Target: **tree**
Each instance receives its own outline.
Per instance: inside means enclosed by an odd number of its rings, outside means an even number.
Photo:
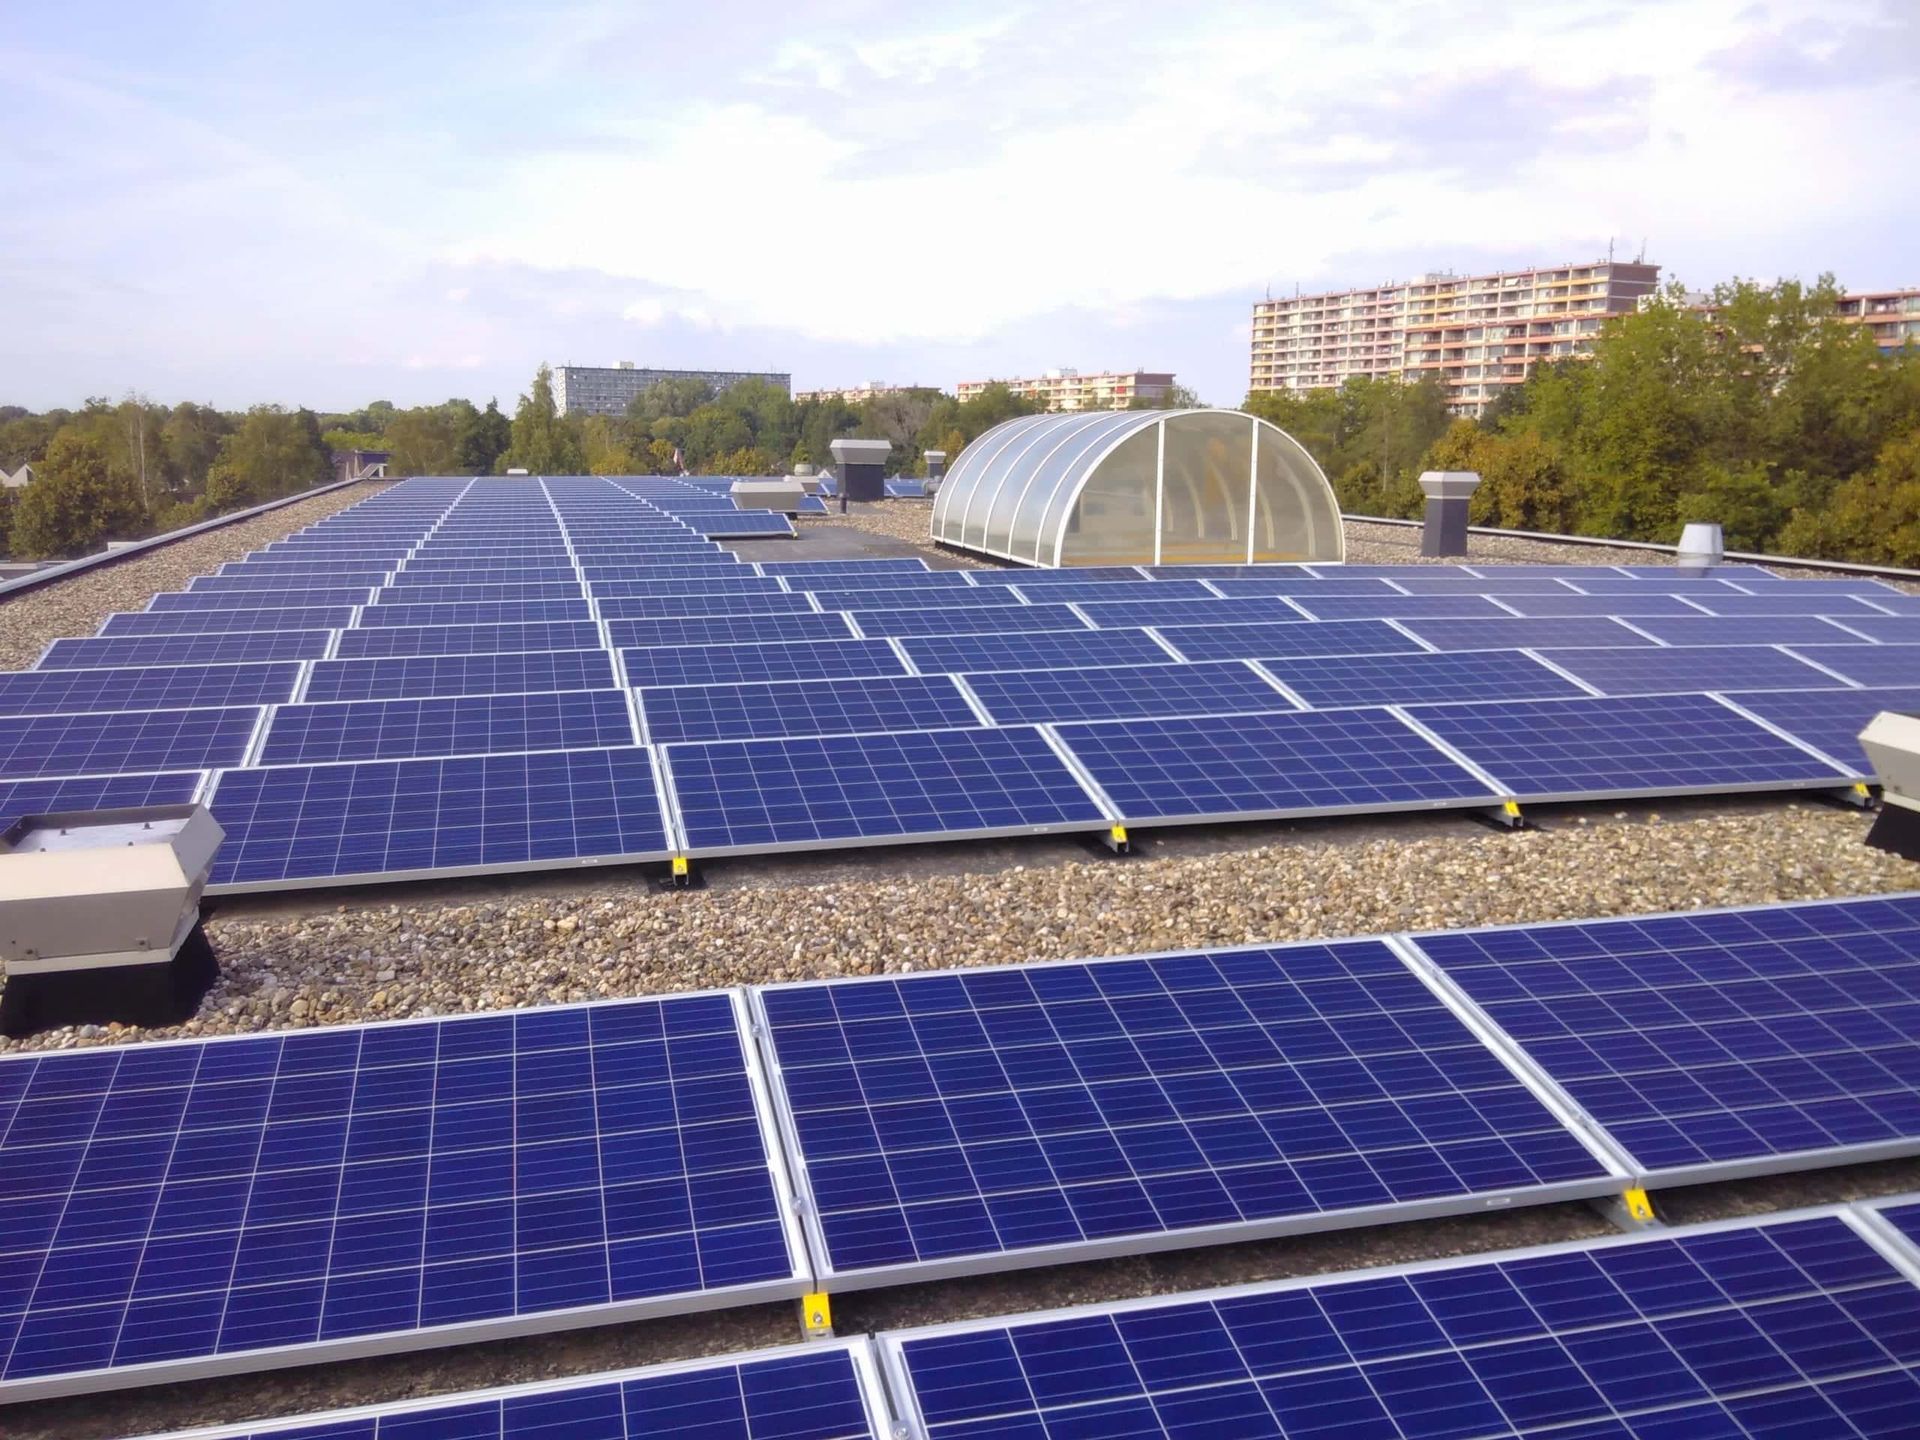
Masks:
[[[454,469],[458,472],[484,475],[493,473],[498,458],[505,453],[511,442],[511,422],[499,411],[497,399],[490,399],[484,411],[477,411],[463,429],[456,446]]]
[[[74,556],[92,551],[110,537],[130,534],[144,518],[136,492],[126,478],[114,476],[105,445],[98,437],[76,428],[64,428],[49,444],[35,480],[22,492],[14,513],[11,538],[15,553],[30,558]]]
[[[226,416],[214,408],[183,401],[174,407],[162,427],[161,442],[166,455],[168,469],[176,492],[189,496],[198,494],[204,489],[210,469],[217,458],[221,442],[233,429]]]
[[[1873,564],[1920,565],[1920,427],[1884,445],[1871,469],[1840,484],[1822,511],[1801,511],[1785,526],[1781,539],[1790,553],[1832,557]]]
[[[397,413],[388,425],[381,448],[390,451],[389,473],[400,475],[447,475],[461,472],[461,442],[479,414],[465,399],[453,399],[440,406],[417,408]]]
[[[251,408],[237,429],[221,445],[219,457],[210,471],[206,489],[207,499],[216,512],[262,503],[325,482],[332,474],[330,455],[320,436],[316,415],[305,409],[290,413],[278,405],[262,405]]]
[[[754,440],[752,428],[746,416],[730,406],[716,402],[701,407],[687,417],[683,446],[690,466],[696,473],[718,473],[711,466],[727,452],[749,448]]]
[[[521,397],[511,428],[511,439],[507,450],[497,463],[502,468],[523,468],[534,474],[577,474],[583,467],[580,450],[572,431],[559,417],[553,396],[551,370],[543,363],[538,369],[529,394]]]
[[[610,416],[594,415],[586,417],[580,428],[580,437],[587,473],[597,475],[628,475],[641,472],[642,466],[628,448],[624,423]]]

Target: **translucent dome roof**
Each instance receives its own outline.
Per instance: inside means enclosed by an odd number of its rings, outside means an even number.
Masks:
[[[933,540],[999,558],[1040,566],[1341,561],[1345,541],[1335,495],[1318,465],[1297,441],[1271,424],[1236,410],[1074,412],[1018,418],[987,431],[962,451],[937,493],[931,530]]]

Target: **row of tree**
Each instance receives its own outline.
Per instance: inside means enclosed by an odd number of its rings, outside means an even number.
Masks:
[[[1422,504],[1416,476],[1424,469],[1479,471],[1483,480],[1470,509],[1474,524],[1671,543],[1687,521],[1718,521],[1730,548],[1881,563],[1920,565],[1920,348],[1883,352],[1864,328],[1838,315],[1839,285],[1828,275],[1814,285],[1730,283],[1717,288],[1702,307],[1675,288],[1656,303],[1610,320],[1588,356],[1535,367],[1524,384],[1510,386],[1478,419],[1449,419],[1437,381],[1353,380],[1336,390],[1250,396],[1246,408],[1292,432],[1321,461],[1347,513],[1414,515]]]

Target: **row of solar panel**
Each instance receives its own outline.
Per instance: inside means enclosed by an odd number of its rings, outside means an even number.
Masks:
[[[0,1400],[685,1309],[1095,1257],[1789,1170],[1920,1151],[1920,895],[1653,917],[954,971],[0,1059]],[[1697,1292],[1668,1269],[1673,1304],[1696,1309]],[[1754,1287],[1779,1268],[1728,1256]],[[1524,1307],[1482,1307],[1488,1324]]]
[[[1920,1294],[1911,1278],[1920,1205],[1899,1199],[1436,1262],[879,1334],[875,1336],[184,1432],[181,1440],[548,1440],[947,1440],[1223,1436],[1246,1440],[1560,1436],[1580,1440],[1847,1436],[1883,1440],[1908,1434],[1920,1394]]]

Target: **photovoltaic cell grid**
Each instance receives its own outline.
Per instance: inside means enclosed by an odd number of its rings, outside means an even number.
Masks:
[[[1061,725],[1056,732],[1128,823],[1192,821],[1214,818],[1485,804],[1498,798],[1483,782],[1385,710],[1355,710],[1207,718],[1181,718]]]
[[[1312,1227],[1377,1209],[1441,1211],[1504,1196],[1578,1193],[1619,1183],[1555,1116],[1381,941],[1364,941],[948,973],[894,980],[772,986],[755,991],[776,1060],[775,1074],[832,1274],[842,1283],[882,1283],[893,1268],[935,1262],[1043,1263],[1106,1241],[1116,1252]]]
[[[388,1349],[418,1344],[418,1332],[457,1326],[474,1335],[517,1317],[604,1307],[612,1315],[673,1307],[698,1294],[754,1287],[792,1294],[799,1265],[788,1244],[733,1002],[717,994],[0,1060],[0,1092],[9,1122],[0,1149],[8,1216],[0,1241],[0,1385],[79,1378],[110,1367],[194,1364],[273,1350],[384,1338]]]
[[[1417,947],[1496,1022],[1522,1051],[1604,1127],[1641,1169],[1669,1182],[1731,1169],[1744,1174],[1797,1167],[1829,1154],[1833,1161],[1920,1149],[1920,896],[1416,936]]]
[[[1009,724],[1139,717],[1287,711],[1298,708],[1247,664],[1236,661],[1103,668],[969,674],[963,678],[996,723]]]
[[[1874,779],[1874,768],[1857,737],[1881,710],[1910,711],[1920,707],[1920,687],[1900,688],[1835,689],[1815,692],[1734,694],[1728,697],[1733,703],[1827,755],[1854,775]]]
[[[1839,1214],[1561,1246],[1353,1277],[1259,1286],[1019,1321],[985,1321],[882,1338],[909,1381],[909,1434],[939,1440],[990,1435],[1030,1440],[1053,1436],[1393,1437],[1397,1440],[1626,1440],[1753,1440],[1757,1437],[1893,1437],[1907,1432],[1920,1394],[1920,1291]]]
[[[668,751],[675,800],[691,853],[736,849],[774,849],[959,835],[1103,828],[1109,821],[1037,729],[1029,726],[812,739],[790,739],[677,746]]]
[[[1543,658],[1575,675],[1604,694],[1619,695],[1750,690],[1818,690],[1844,686],[1846,682],[1817,669],[1779,649],[1763,645],[1697,646],[1681,647],[1627,647],[1617,650],[1591,648],[1540,652]]]
[[[639,697],[649,742],[658,744],[718,740],[927,730],[978,725],[979,718],[950,676],[899,676],[640,689]]]
[[[258,764],[270,765],[562,750],[633,744],[635,737],[624,692],[609,690],[469,696],[454,698],[380,700],[280,706],[272,715]]]
[[[1133,664],[1159,664],[1173,657],[1143,630],[1090,630],[1076,629],[996,635],[918,636],[903,638],[898,642],[916,667],[925,672],[969,673],[979,671],[1059,669]]]
[[[1792,651],[1796,656],[1840,673],[1861,686],[1920,686],[1920,645],[1813,645],[1795,644]]]
[[[1380,619],[1307,623],[1286,623],[1182,626],[1159,632],[1173,648],[1190,661],[1233,658],[1264,659],[1317,655],[1416,653],[1426,651],[1424,644]]]
[[[1483,698],[1550,698],[1586,694],[1578,685],[1518,651],[1490,651],[1380,655],[1318,656],[1267,660],[1264,667],[1310,706],[1316,709],[1389,704],[1412,704]]]
[[[608,688],[615,684],[609,655],[598,649],[498,653],[316,662],[302,698],[309,701],[343,701],[550,691],[560,692]]]
[[[23,780],[0,783],[0,829],[27,815],[184,803],[193,800],[204,775],[199,771],[148,774],[127,774],[105,777]]]
[[[1640,792],[1676,793],[1834,785],[1847,777],[1832,766],[1705,694],[1421,706],[1409,711],[1417,721],[1493,777],[1504,793],[1519,799],[1573,798]]]
[[[174,769],[203,769],[237,764],[243,757],[262,712],[258,707],[120,712],[0,717],[0,778],[107,775]]]
[[[888,1435],[884,1405],[852,1358],[865,1342],[839,1342],[772,1353],[585,1376],[569,1380],[191,1432],[192,1440],[417,1440],[722,1440],[881,1440]]]
[[[716,684],[906,674],[906,666],[892,647],[883,640],[839,640],[726,646],[672,646],[624,651],[622,658],[628,683],[636,687]]]
[[[91,670],[53,670],[0,673],[0,714],[25,716],[94,711],[142,711],[258,705],[290,699],[300,671],[295,663],[243,665],[185,666]]]

